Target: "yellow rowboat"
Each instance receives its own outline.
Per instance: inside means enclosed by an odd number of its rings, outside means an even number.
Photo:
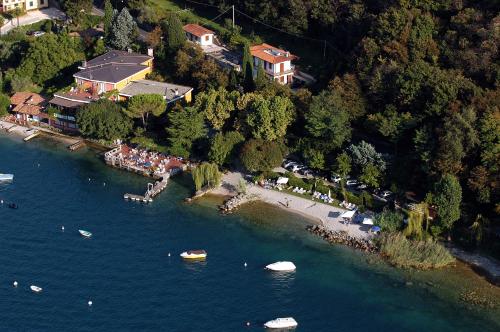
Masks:
[[[206,259],[207,255],[206,251],[204,250],[190,250],[192,251],[187,251],[180,254],[181,257],[186,260],[202,260]]]

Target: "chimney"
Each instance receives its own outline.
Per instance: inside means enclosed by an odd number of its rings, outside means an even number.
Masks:
[[[148,48],[147,51],[148,56],[153,57],[154,57],[154,52],[153,48]]]
[[[130,53],[132,53],[132,49],[131,48],[127,48],[127,52]]]
[[[175,96],[178,96],[179,94],[179,92],[177,88],[176,88],[174,92]]]
[[[291,54],[287,51],[285,54],[286,57],[289,57],[290,55]]]
[[[87,67],[87,62],[88,61],[84,60],[82,62],[82,67],[85,68]]]

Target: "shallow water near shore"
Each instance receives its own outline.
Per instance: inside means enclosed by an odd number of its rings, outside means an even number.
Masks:
[[[478,289],[498,299],[499,291],[463,266],[440,271],[412,272],[398,270],[388,266],[376,258],[341,246],[330,246],[304,230],[307,222],[304,218],[261,203],[252,203],[233,215],[220,216],[215,206],[217,198],[207,198],[188,205],[182,200],[190,194],[189,177],[176,178],[151,205],[123,201],[123,193],[144,193],[148,179],[107,167],[91,150],[70,153],[60,142],[36,139],[28,143],[0,134],[0,172],[16,174],[13,184],[0,184],[0,196],[5,202],[0,208],[0,331],[233,331],[262,330],[263,322],[278,317],[293,316],[299,323],[299,331],[498,331],[500,327],[500,312],[496,309],[471,308],[458,300],[462,290]],[[295,273],[282,275],[269,273],[262,269],[268,263],[285,259],[294,261],[298,268]],[[189,264],[181,261],[178,254],[187,249],[205,249],[208,253],[207,262]],[[94,233],[90,240],[78,235],[78,228]],[[43,293],[35,294],[28,289],[33,284],[42,287]],[[20,208],[16,210],[5,207],[7,202],[15,202]],[[19,284],[16,289],[11,285],[15,279]]]

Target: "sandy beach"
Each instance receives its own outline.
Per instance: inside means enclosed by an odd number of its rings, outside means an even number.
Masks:
[[[273,190],[265,189],[257,185],[247,185],[247,193],[258,196],[260,200],[269,204],[277,206],[288,211],[300,214],[308,218],[321,222],[322,225],[333,231],[345,231],[351,236],[362,239],[368,239],[372,236],[369,231],[370,227],[358,224],[343,224],[340,215],[346,210],[329,205],[303,198],[283,192]],[[213,194],[227,196],[233,196],[237,194],[237,187],[239,182],[242,177],[242,173],[232,172],[224,174],[221,186],[210,192]]]

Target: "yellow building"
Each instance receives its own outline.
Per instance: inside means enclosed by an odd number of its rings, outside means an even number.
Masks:
[[[0,0],[0,11],[5,12],[11,11],[17,8],[21,8],[24,11],[26,11],[38,9],[45,8],[49,6],[49,0]]]

